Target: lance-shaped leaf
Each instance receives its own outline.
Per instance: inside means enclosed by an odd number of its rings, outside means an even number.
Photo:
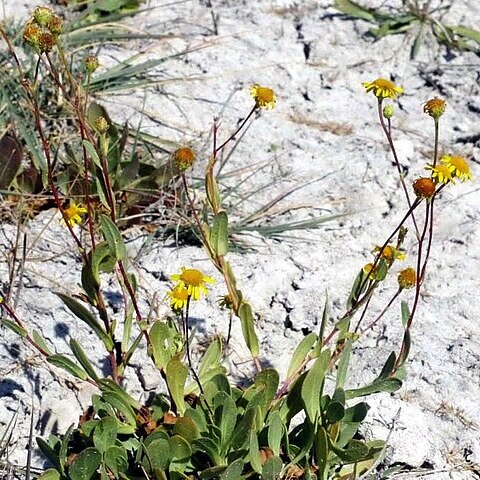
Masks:
[[[228,216],[226,212],[222,210],[215,216],[213,221],[213,225],[210,232],[210,243],[215,253],[219,256],[223,256],[227,254],[228,250]]]
[[[118,261],[124,260],[127,256],[127,251],[124,243],[123,238],[116,224],[107,216],[102,214],[100,217],[100,221],[103,235],[108,244],[111,253],[115,258]]]

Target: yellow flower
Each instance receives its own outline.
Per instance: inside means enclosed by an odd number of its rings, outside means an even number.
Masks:
[[[378,78],[372,82],[363,82],[362,84],[366,89],[367,93],[371,91],[375,94],[374,95],[380,98],[388,98],[395,99],[397,95],[403,93],[404,89],[401,87],[397,86],[392,82],[386,79],[382,78]]]
[[[364,274],[367,275],[368,275],[370,280],[375,280],[376,274],[378,271],[378,265],[374,270],[373,265],[373,263],[367,263],[362,269]]]
[[[166,293],[170,298],[170,304],[171,308],[175,311],[179,311],[183,309],[186,305],[189,297],[188,289],[184,286],[179,284],[171,290]]]
[[[171,279],[178,282],[177,287],[182,286],[187,289],[188,293],[192,298],[194,300],[199,300],[201,291],[202,292],[207,295],[208,291],[206,288],[205,283],[215,283],[215,280],[212,278],[204,275],[200,270],[194,269],[187,269],[182,265],[182,272],[179,274],[172,275]]]
[[[82,222],[81,214],[87,213],[87,209],[81,204],[77,204],[71,201],[68,208],[64,210],[64,219],[63,217],[62,222],[66,227],[66,223],[72,227]]]
[[[397,277],[399,285],[401,289],[409,288],[413,288],[416,284],[417,279],[416,276],[416,272],[414,268],[409,267],[399,272],[398,277]]]
[[[255,84],[250,87],[250,91],[251,95],[254,99],[257,107],[268,109],[274,109],[277,99],[275,93],[272,89],[258,85],[259,84]]]
[[[436,97],[429,100],[424,104],[424,112],[435,119],[437,119],[442,116],[445,111],[446,102],[442,99]]]
[[[452,174],[455,169],[454,165],[449,166],[445,165],[438,165],[435,167],[428,165],[425,169],[432,171],[432,178],[436,179],[437,182],[441,183],[446,184],[450,182],[455,183]]]
[[[376,246],[371,253],[375,254],[379,253],[382,249],[382,252],[380,258],[385,259],[388,263],[392,263],[395,260],[401,260],[401,261],[406,259],[406,253],[396,248],[392,245],[387,245],[383,250],[380,246]]]
[[[469,165],[466,160],[462,157],[458,156],[451,156],[445,155],[441,158],[441,162],[448,168],[452,168],[452,175],[460,179],[462,182],[466,180],[471,180],[472,178]]]

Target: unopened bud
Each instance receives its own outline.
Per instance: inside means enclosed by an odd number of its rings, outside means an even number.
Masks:
[[[106,119],[102,116],[95,118],[94,125],[95,129],[101,134],[105,133],[108,129],[109,125]]]
[[[394,115],[394,107],[392,104],[388,104],[384,106],[383,111],[383,116],[388,119],[391,119]]]
[[[84,63],[85,61],[85,67],[88,73],[90,73],[90,74],[94,72],[99,68],[100,64],[98,57],[90,55],[85,58]]]
[[[33,13],[33,18],[38,24],[39,25],[43,27],[47,27],[47,26],[54,14],[53,10],[48,7],[42,6],[40,6],[35,9]]]

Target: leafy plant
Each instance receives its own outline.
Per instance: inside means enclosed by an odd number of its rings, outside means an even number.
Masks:
[[[388,11],[377,8],[368,8],[352,0],[335,0],[334,7],[345,15],[366,21],[375,25],[368,32],[377,39],[389,35],[411,33],[414,39],[412,45],[410,55],[412,59],[416,58],[425,40],[425,36],[429,33],[440,43],[444,44],[449,48],[465,51],[472,51],[480,55],[480,31],[461,25],[447,25],[443,19],[454,3],[442,0],[438,7],[431,7],[432,0],[402,0],[402,7]]]
[[[198,366],[192,356],[191,307],[208,292],[207,285],[215,281],[200,270],[185,267],[171,278],[176,284],[167,293],[173,315],[151,320],[142,312],[136,278],[130,271],[129,254],[120,228],[125,208],[139,206],[145,197],[133,195],[145,179],[157,185],[165,180],[155,168],[139,178],[141,166],[135,155],[124,161],[124,140],[102,107],[91,101],[67,65],[58,36],[58,18],[50,8],[38,7],[24,35],[37,52],[38,62],[33,83],[23,81],[23,99],[32,113],[41,150],[38,159],[41,171],[82,265],[77,292],[55,292],[72,315],[92,331],[110,367],[106,374],[98,369],[80,342],[70,339],[71,355],[53,353],[39,331],[30,331],[8,298],[1,298],[2,324],[27,342],[52,365],[99,389],[77,426],[73,425],[63,437],[38,438],[39,447],[53,465],[41,475],[42,480],[138,479],[185,480],[190,478],[232,480],[252,478],[270,480],[298,478],[325,480],[356,479],[373,467],[385,450],[384,440],[364,440],[358,431],[370,408],[363,398],[381,392],[394,392],[401,388],[411,344],[411,333],[433,240],[435,198],[448,184],[471,179],[468,162],[462,157],[447,154],[438,159],[439,120],[445,110],[445,100],[434,98],[425,103],[424,112],[434,119],[434,151],[429,176],[416,179],[412,184],[415,200],[409,193],[392,137],[393,105],[384,105],[384,99],[393,99],[404,90],[383,77],[363,85],[375,95],[381,128],[388,140],[408,207],[406,213],[382,245],[373,250],[373,261],[362,268],[353,282],[343,315],[331,321],[326,300],[318,333],[309,333],[295,349],[284,381],[275,369],[263,368],[253,309],[238,282],[228,258],[232,225],[220,185],[221,153],[261,111],[276,107],[276,94],[271,88],[252,85],[253,105],[239,126],[222,143],[218,142],[219,123],[213,123],[213,150],[205,168],[204,181],[206,198],[200,211],[193,202],[187,173],[197,159],[188,145],[175,149],[170,160],[192,215],[199,238],[214,268],[224,280],[226,291],[221,303],[238,321],[256,373],[244,388],[236,384],[223,364],[225,345],[219,338],[210,342]],[[349,378],[349,366],[356,340],[372,330],[396,300],[408,289],[415,289],[411,303],[402,300],[400,309],[403,339],[387,358],[378,376],[362,384]],[[36,83],[41,65],[64,94],[77,126],[77,143],[73,144],[69,167],[76,173],[71,178],[56,162],[48,139],[51,133],[41,118],[42,108]],[[165,390],[143,405],[123,387],[125,372],[143,342]],[[406,254],[407,220],[413,224],[416,244],[416,267],[404,268],[397,273],[398,289],[372,323],[364,325],[370,301]],[[123,318],[112,314],[105,300],[106,280],[116,281],[123,298]],[[8,155],[3,177],[11,183],[20,150],[15,140],[6,140],[0,145]],[[1,31],[21,77],[22,68],[7,32]],[[64,203],[67,188],[83,201]],[[85,66],[89,74],[98,63],[92,58]],[[416,216],[419,208],[424,208],[424,221],[421,225]],[[58,48],[57,65],[52,62],[51,49]],[[58,69],[64,69],[66,84],[59,81]],[[35,34],[39,27],[49,42]]]

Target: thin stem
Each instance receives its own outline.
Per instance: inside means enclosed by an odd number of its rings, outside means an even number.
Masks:
[[[186,348],[186,353],[189,367],[202,395],[205,396],[205,393],[202,386],[199,378],[192,364],[190,353],[189,325],[189,309],[190,305],[191,295],[188,295],[187,300],[185,311],[184,325]]]
[[[402,290],[400,287],[395,294],[375,320],[372,322],[366,327],[359,332],[364,335],[367,331],[372,329],[381,319],[394,302],[398,297]],[[360,325],[357,325],[357,329],[358,327]]]
[[[259,107],[255,106],[254,106],[247,116],[242,122],[239,127],[235,130],[233,134],[232,134],[217,148],[214,145],[214,157],[215,157],[217,153],[225,147],[229,142],[235,138],[235,137],[245,125],[253,114],[257,109]],[[217,130],[214,123],[214,132],[218,131],[218,127]],[[216,137],[214,134],[214,140]]]
[[[385,123],[382,110],[382,103],[383,99],[379,97],[378,102],[378,113],[380,122],[383,130],[385,134],[394,158],[395,163],[399,176],[400,181],[405,194],[406,199],[409,207],[409,212],[411,212],[412,219],[416,233],[418,239],[419,237],[419,229],[412,208],[412,203],[403,177],[403,173],[401,167],[393,140],[390,129]]]

